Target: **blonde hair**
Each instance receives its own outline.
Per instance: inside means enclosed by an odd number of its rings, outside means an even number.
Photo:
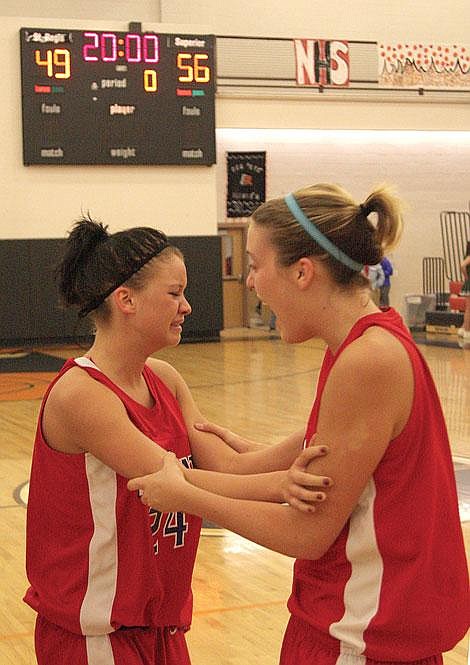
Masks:
[[[383,185],[375,188],[362,204],[357,204],[349,193],[340,186],[333,184],[316,184],[293,192],[298,204],[309,220],[335,245],[354,261],[364,265],[376,265],[398,242],[402,229],[401,202],[390,187]],[[279,263],[283,266],[291,265],[302,257],[315,256],[326,262],[335,281],[344,285],[364,285],[368,282],[363,275],[344,265],[328,254],[304,229],[293,216],[283,198],[277,198],[262,204],[252,215],[253,222],[271,231],[271,242],[277,253]],[[368,218],[372,213],[376,213],[378,221],[374,225]]]

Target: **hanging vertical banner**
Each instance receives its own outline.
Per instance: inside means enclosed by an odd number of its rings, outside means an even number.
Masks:
[[[296,66],[296,80],[298,85],[315,86],[349,87],[350,72],[349,51],[348,41],[311,39],[294,39]]]
[[[266,153],[262,152],[227,152],[227,217],[249,217],[265,199],[266,188],[265,183],[266,171],[265,167]]]
[[[379,85],[393,87],[440,88],[470,87],[470,47],[463,45],[455,45],[435,43],[401,42],[383,43],[378,45]]]

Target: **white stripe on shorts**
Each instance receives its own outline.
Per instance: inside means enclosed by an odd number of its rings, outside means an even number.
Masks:
[[[109,635],[86,636],[87,661],[87,665],[114,665],[115,663]]]

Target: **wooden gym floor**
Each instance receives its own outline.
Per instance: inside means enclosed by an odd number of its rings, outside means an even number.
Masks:
[[[306,423],[323,352],[322,343],[314,341],[294,346],[285,345],[274,335],[257,331],[247,337],[242,330],[225,335],[221,343],[185,344],[158,355],[173,364],[185,377],[203,413],[210,419],[267,443],[275,442]],[[292,560],[264,549],[226,531],[210,529],[202,536],[195,570],[193,587],[195,599],[194,621],[188,639],[194,665],[276,665],[283,632],[288,616],[285,605],[290,589]],[[44,374],[0,378],[0,571],[2,601],[0,605],[0,665],[32,665],[36,663],[33,646],[34,614],[21,600],[27,584],[24,571],[24,537],[25,509],[21,501],[21,490],[28,478],[31,453],[40,396],[51,376]],[[421,350],[429,363],[438,387],[448,425],[452,449],[460,468],[470,473],[470,377],[470,350],[422,346]],[[467,665],[468,637],[444,657],[446,665]],[[81,349],[48,349],[43,352],[62,357],[81,355]],[[470,520],[463,527],[467,549],[470,553]]]

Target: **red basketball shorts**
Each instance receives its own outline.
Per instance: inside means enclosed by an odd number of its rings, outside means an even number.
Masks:
[[[38,665],[191,665],[184,632],[179,630],[174,631],[168,628],[131,628],[121,629],[107,635],[91,636],[84,636],[72,633],[38,616],[36,621],[35,646]]]
[[[339,645],[337,650],[331,647],[332,638],[320,634],[307,623],[295,617],[291,617],[284,636],[280,659],[280,665],[398,665],[442,665],[443,660],[441,655],[433,656],[422,660],[402,662],[379,661],[364,657],[351,654],[339,654]]]

